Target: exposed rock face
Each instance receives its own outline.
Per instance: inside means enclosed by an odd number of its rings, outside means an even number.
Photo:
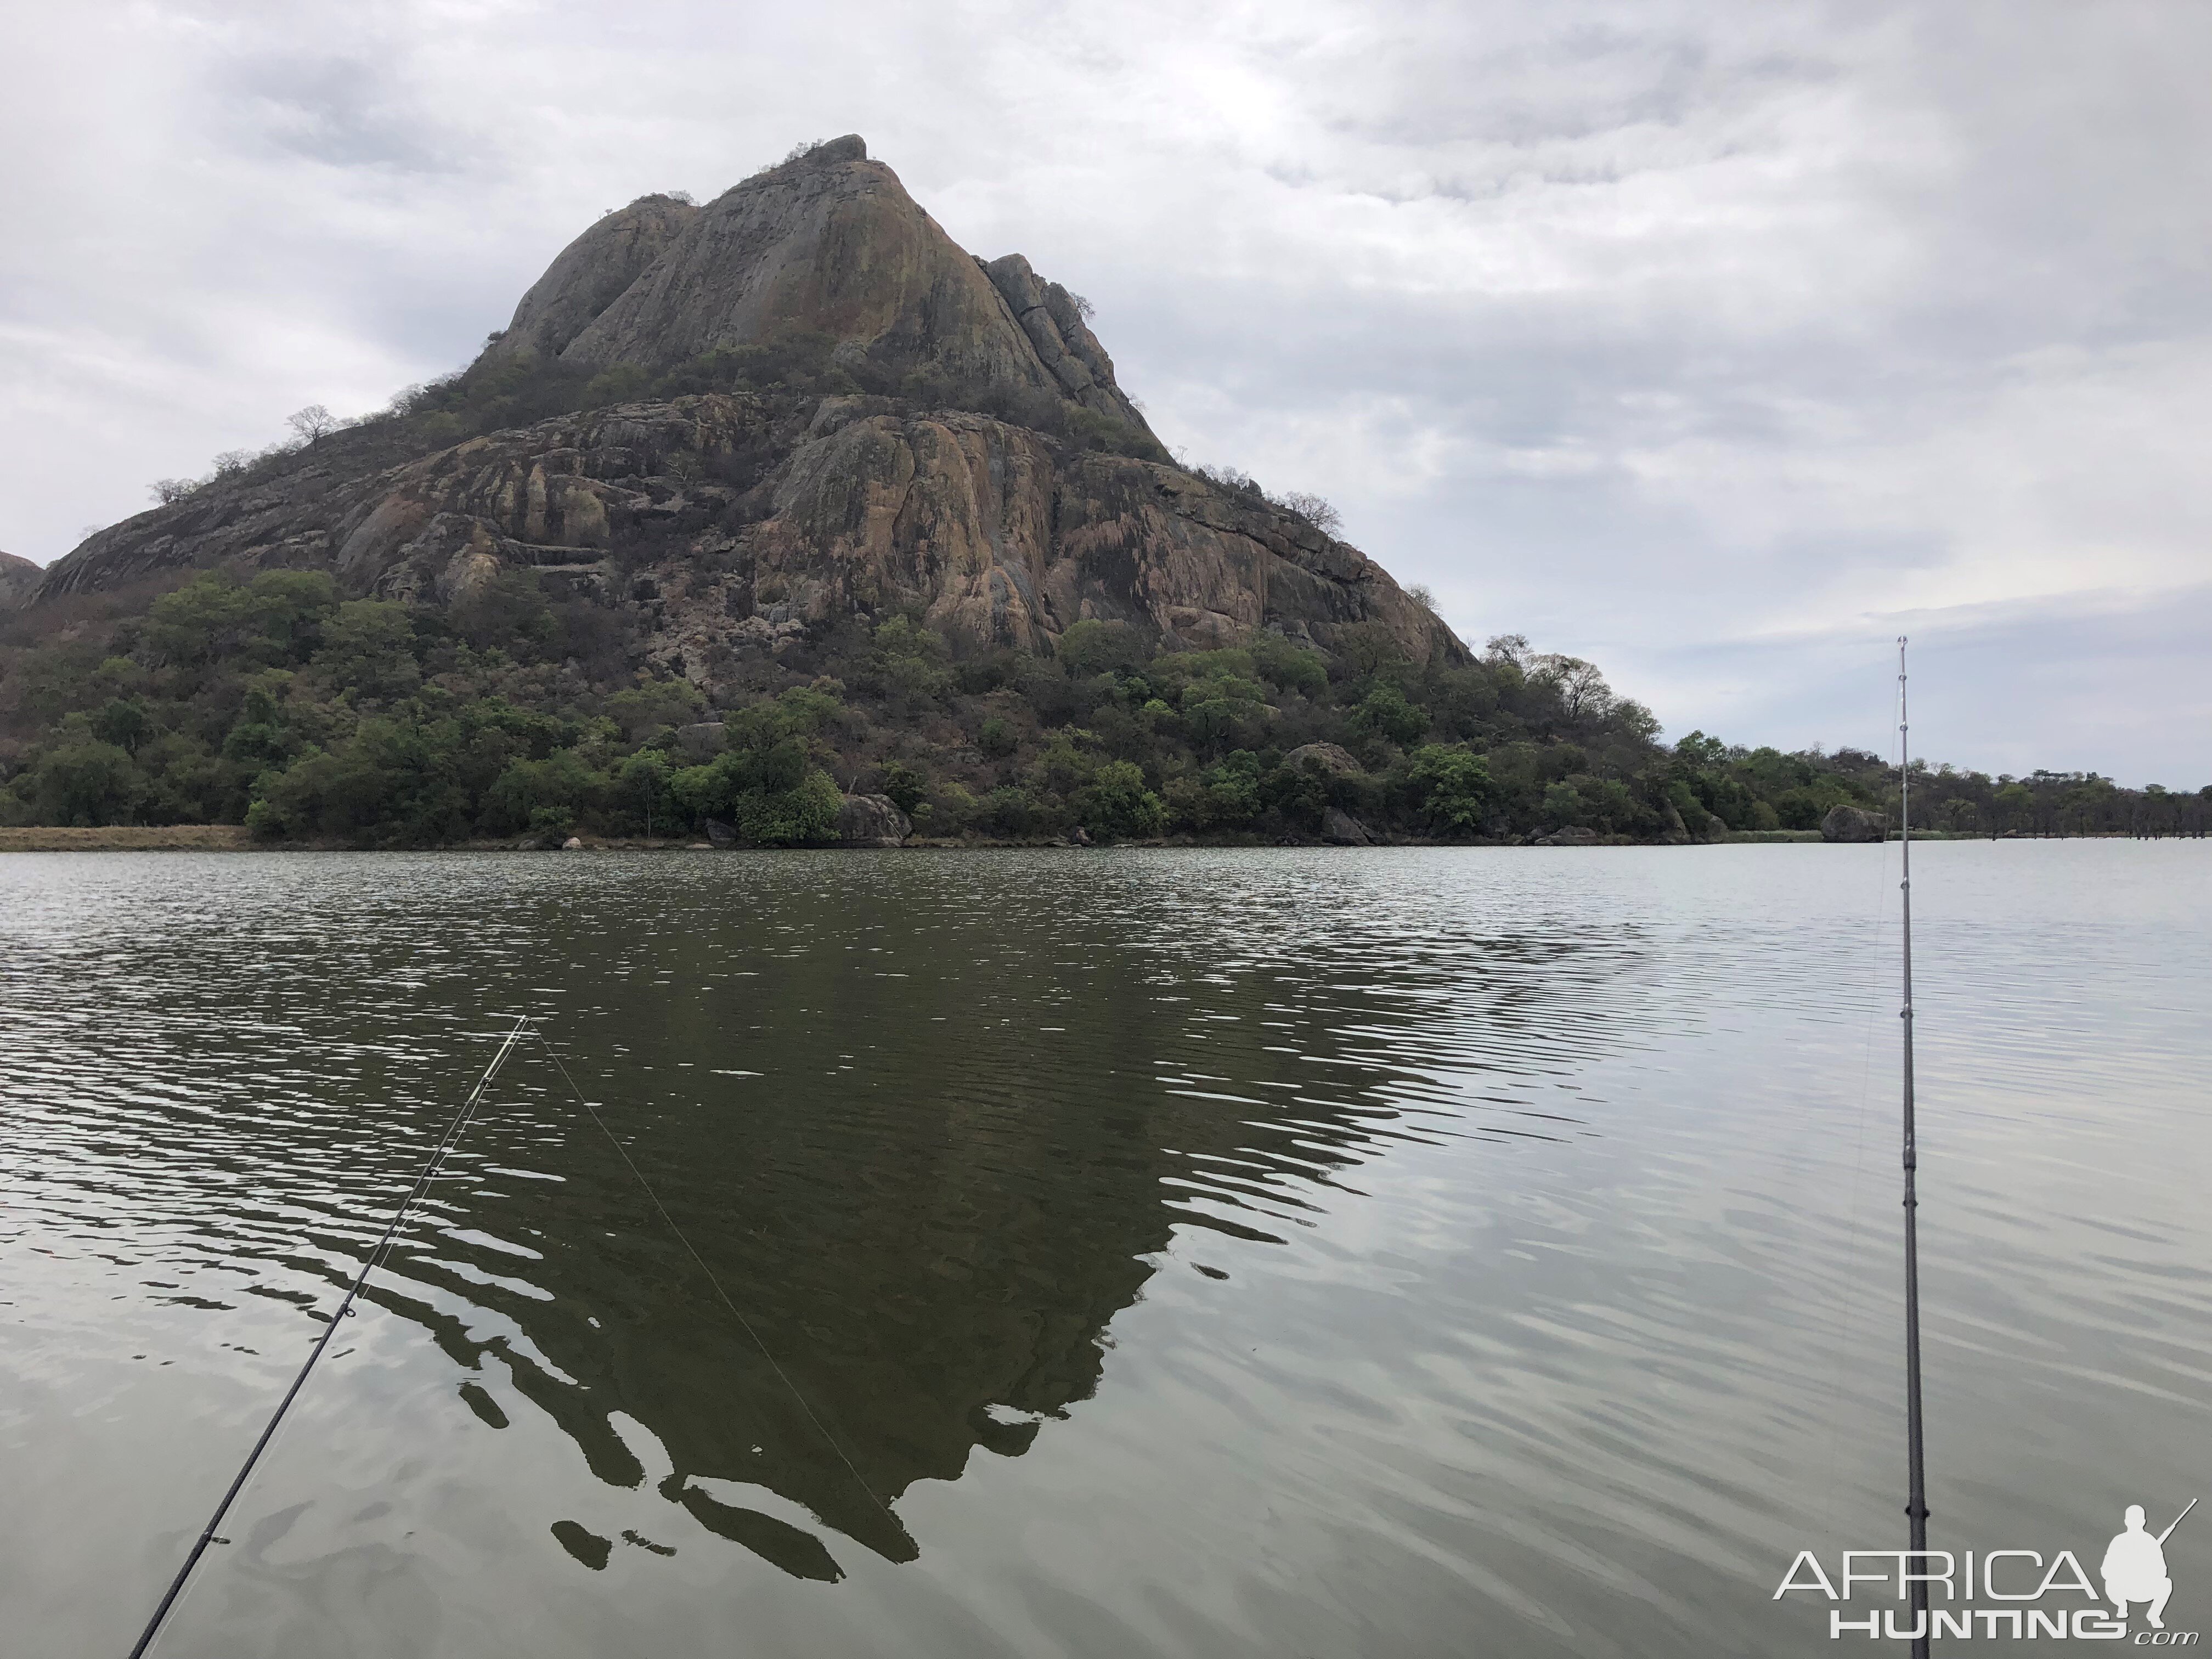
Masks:
[[[1820,827],[1823,841],[1829,842],[1875,842],[1886,840],[1887,819],[1882,814],[1839,803],[1825,816]]]
[[[1348,624],[1380,624],[1414,660],[1463,660],[1465,647],[1370,558],[1292,516],[1166,465],[1066,448],[1036,433],[963,411],[799,422],[758,397],[707,395],[599,410],[478,439],[369,477],[346,478],[319,462],[265,484],[222,484],[103,532],[46,574],[42,593],[90,591],[166,566],[222,564],[331,567],[349,591],[427,603],[453,602],[507,568],[529,568],[609,600],[646,607],[657,659],[698,679],[713,649],[766,651],[839,614],[917,608],[957,646],[1048,651],[1068,625],[1085,617],[1121,621],[1199,647],[1221,646],[1263,626],[1328,648]],[[749,488],[740,465],[767,469]]]
[[[27,559],[0,551],[0,609],[26,602],[38,586],[44,574],[42,568]]]
[[[902,845],[913,830],[910,819],[887,797],[876,794],[844,795],[836,823],[839,844],[848,847],[896,847]]]
[[[605,216],[564,249],[522,299],[506,331],[488,349],[486,356],[496,359],[532,352],[556,357],[665,252],[700,210],[695,206],[665,195],[649,195]]]
[[[1038,278],[1024,257],[1017,252],[992,262],[983,267],[1042,362],[1069,398],[1140,427],[1143,418],[1119,390],[1110,360],[1090,329],[1075,297],[1061,285]]]
[[[1540,847],[1584,847],[1596,844],[1600,838],[1595,831],[1582,826],[1567,826],[1534,841],[1529,844]]]
[[[605,218],[562,252],[525,299],[495,353],[533,349],[590,368],[630,362],[655,371],[677,367],[714,349],[743,346],[799,331],[834,335],[840,349],[896,369],[930,368],[963,383],[1010,386],[1055,393],[1142,429],[1143,418],[1116,386],[1111,364],[1064,288],[1039,280],[1018,254],[987,267],[963,251],[912,200],[890,167],[868,159],[863,140],[849,135],[744,181],[701,209],[653,196]]]
[[[1121,620],[1200,646],[1222,645],[1267,623],[1319,639],[1346,622],[1382,619],[1420,660],[1449,638],[1364,556],[1281,512],[1252,505],[1175,468],[1090,453],[1066,453],[1040,434],[969,413],[854,419],[794,459],[774,489],[775,515],[757,534],[761,599],[811,619],[837,608],[925,605],[927,623],[956,638],[1040,651],[1077,619]]]
[[[709,662],[786,649],[813,626],[915,610],[962,651],[1002,646],[1042,653],[1079,619],[1117,620],[1192,647],[1227,645],[1260,628],[1331,649],[1348,627],[1380,628],[1415,660],[1466,661],[1465,646],[1364,554],[1255,495],[965,410],[932,409],[909,399],[769,391],[616,405],[481,436],[426,455],[408,450],[403,425],[344,430],[271,469],[218,478],[179,501],[104,530],[43,574],[38,597],[106,590],[183,568],[328,568],[348,592],[439,605],[464,598],[504,570],[529,569],[610,605],[636,608],[654,662],[708,684]],[[1020,386],[1141,427],[1074,297],[1012,255],[986,266],[957,246],[853,137],[757,176],[703,207],[651,197],[603,220],[565,251],[525,299],[492,353],[553,352],[568,362],[665,366],[793,328],[831,335],[870,360],[940,369],[954,380]]]

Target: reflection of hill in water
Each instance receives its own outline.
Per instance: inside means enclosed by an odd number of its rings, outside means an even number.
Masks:
[[[1137,1297],[1177,1225],[1278,1239],[1318,1205],[1334,1175],[1421,1125],[1422,1068],[1479,1031],[1483,1040],[1449,1063],[1514,1070],[1514,1032],[1575,981],[1613,978],[1621,957],[1557,943],[1437,941],[1364,962],[1365,987],[1331,986],[1329,963],[1285,957],[1192,966],[1193,943],[1137,943],[1118,925],[1077,942],[1048,915],[911,919],[881,893],[845,894],[827,911],[783,897],[767,915],[632,941],[608,915],[546,923],[548,959],[601,965],[602,977],[561,1000],[544,1025],[566,1062],[797,1390],[799,1406],[538,1050],[512,1063],[472,1139],[486,1171],[465,1198],[451,1182],[452,1227],[508,1247],[435,1236],[402,1269],[516,1323],[525,1340],[495,1335],[386,1291],[471,1372],[493,1357],[574,1442],[599,1480],[635,1487],[647,1473],[611,1420],[622,1413],[656,1436],[675,1470],[659,1489],[713,1530],[801,1577],[840,1576],[823,1539],[747,1504],[744,1490],[766,1488],[890,1559],[918,1553],[889,1507],[917,1480],[958,1479],[976,1448],[1011,1456],[1098,1386],[1108,1323]],[[1480,1102],[1455,1093],[1448,1133],[1548,1133],[1559,1121],[1508,1110],[1486,1132]],[[604,1557],[604,1546],[572,1522],[558,1529],[574,1554]],[[1547,1029],[1540,1043],[1557,1066],[1583,1043]],[[473,1382],[463,1395],[488,1422],[503,1415]],[[1485,955],[1500,969],[1496,997],[1482,1006]],[[1560,973],[1530,975],[1531,957],[1552,958]]]

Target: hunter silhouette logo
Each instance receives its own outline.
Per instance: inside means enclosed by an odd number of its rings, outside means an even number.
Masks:
[[[2100,1568],[2106,1595],[2121,1620],[2128,1618],[2130,1602],[2148,1602],[2147,1621],[2153,1630],[2164,1630],[2163,1613],[2173,1587],[2164,1559],[2163,1544],[2196,1503],[2195,1498],[2162,1533],[2153,1535],[2145,1531],[2145,1512],[2141,1505],[2129,1505],[2124,1515],[2124,1530],[2111,1540]]]
[[[1979,1551],[1845,1550],[1832,1577],[1813,1551],[1801,1551],[1774,1594],[1777,1600],[1794,1593],[1810,1593],[1828,1601],[1830,1639],[1855,1636],[1896,1640],[2033,1638],[2118,1641],[2147,1647],[2195,1646],[2200,1632],[2166,1630],[2165,1614],[2174,1588],[2163,1547],[2198,1501],[2192,1498],[2162,1532],[2150,1533],[2142,1505],[2129,1504],[2098,1565],[2102,1595],[2078,1556],[2065,1548],[2047,1559],[2041,1551],[2011,1547]],[[1905,1609],[1911,1590],[1924,1584],[1929,1595],[1925,1609]],[[2130,1608],[2140,1609],[2144,1628],[2130,1631]],[[1849,1608],[1856,1600],[1891,1605]]]

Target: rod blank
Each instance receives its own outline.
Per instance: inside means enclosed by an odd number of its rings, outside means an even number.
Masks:
[[[531,1017],[521,1016],[457,1113],[420,1175],[369,1255],[208,1522],[130,1653],[129,1659],[143,1659],[210,1544],[217,1541],[218,1530],[283,1419],[354,1304],[372,1271],[380,1264],[413,1206],[427,1191],[445,1157],[459,1138],[493,1079],[521,1036]]]

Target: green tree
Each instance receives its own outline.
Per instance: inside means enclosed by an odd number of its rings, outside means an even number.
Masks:
[[[939,787],[928,805],[931,832],[940,836],[963,834],[975,824],[981,811],[981,804],[969,789],[957,782],[947,782]]]
[[[1164,802],[1147,787],[1142,768],[1126,761],[1117,761],[1101,765],[1075,798],[1076,809],[1084,823],[1092,830],[1113,836],[1151,837],[1163,833],[1168,818]]]
[[[1182,688],[1180,721],[1183,732],[1202,754],[1217,754],[1237,748],[1255,748],[1266,743],[1268,721],[1276,711],[1266,701],[1265,689],[1257,681],[1232,671],[1242,665],[1219,660],[1228,653],[1207,653],[1216,657],[1210,672],[1188,679]]]
[[[357,845],[437,845],[465,834],[469,820],[467,793],[453,775],[452,758],[419,723],[410,719],[375,715],[360,720],[349,735],[329,748],[310,747],[285,769],[264,771],[255,781],[246,822],[258,837],[342,839]]]
[[[985,755],[999,758],[1012,755],[1018,748],[1018,737],[1012,724],[1002,716],[992,715],[982,720],[978,737],[978,745]]]
[[[744,838],[762,845],[791,845],[832,840],[843,795],[827,774],[817,769],[808,770],[793,787],[781,791],[753,790],[741,795],[737,805],[737,825]]]
[[[1326,694],[1328,683],[1326,659],[1317,651],[1296,645],[1280,635],[1263,631],[1254,635],[1248,648],[1256,672],[1277,687],[1316,700]]]
[[[1353,711],[1352,719],[1358,726],[1403,747],[1414,742],[1427,730],[1430,721],[1426,712],[1413,706],[1397,687],[1385,684],[1373,688]]]
[[[1007,838],[1019,838],[1046,832],[1052,827],[1054,815],[1030,790],[1018,786],[1003,786],[993,790],[983,804],[980,821],[990,833]]]
[[[327,573],[281,570],[261,573],[243,587],[225,574],[209,573],[153,602],[142,633],[144,645],[156,661],[189,667],[205,666],[219,660],[265,666],[303,660],[319,642],[323,624],[337,608],[335,582]]]
[[[647,836],[676,830],[677,804],[672,791],[672,769],[664,751],[645,748],[624,758],[617,772],[610,805],[618,814],[633,818]]]
[[[607,699],[607,712],[630,741],[635,742],[663,728],[696,722],[703,708],[703,698],[697,687],[686,679],[659,678],[618,690]]]
[[[1493,787],[1487,763],[1462,745],[1432,745],[1423,746],[1413,755],[1410,775],[1425,820],[1435,829],[1449,833],[1468,834],[1480,828]]]
[[[543,835],[559,826],[563,833],[582,816],[597,806],[605,791],[605,780],[589,768],[574,749],[560,749],[541,760],[518,760],[508,763],[485,793],[481,817],[482,826],[491,834],[512,834],[527,828]],[[540,813],[551,815],[541,823]]]
[[[91,729],[97,738],[135,756],[141,744],[152,731],[152,717],[143,700],[137,697],[112,697],[93,718]]]
[[[1554,830],[1583,824],[1585,817],[1585,803],[1579,790],[1571,782],[1561,781],[1550,784],[1545,791],[1542,810],[1542,821],[1546,828]]]
[[[48,750],[18,786],[18,792],[31,807],[35,822],[60,826],[98,826],[131,823],[147,791],[147,781],[130,754],[115,744],[92,738],[73,742]]]
[[[1085,751],[1083,743],[1087,735],[1071,727],[1053,732],[1029,769],[1028,780],[1032,789],[1042,796],[1066,796],[1088,781],[1097,763],[1095,756]]]
[[[1060,637],[1055,651],[1056,659],[1068,676],[1083,678],[1115,669],[1133,666],[1143,659],[1142,643],[1127,623],[1087,618],[1073,623]]]
[[[951,686],[951,675],[946,665],[948,649],[943,638],[902,617],[896,617],[877,627],[868,669],[874,687],[909,714],[946,696]]]
[[[884,769],[883,792],[900,811],[912,817],[923,805],[927,790],[926,781],[921,774],[902,761],[893,761]]]
[[[1176,819],[1183,829],[1202,833],[1215,830],[1248,830],[1263,810],[1259,762],[1250,750],[1237,750],[1199,776],[1176,780],[1169,797]]]
[[[775,738],[771,734],[781,713],[772,708],[753,723],[738,723],[750,740],[744,747],[728,750],[710,764],[678,770],[671,780],[671,792],[678,805],[692,817],[729,821],[746,840],[771,846],[831,840],[843,797],[832,779],[811,763],[806,740],[794,732]]]
[[[344,602],[325,625],[322,642],[310,665],[335,690],[374,703],[405,697],[420,684],[420,665],[413,652],[415,634],[406,606],[390,602],[363,599]]]

